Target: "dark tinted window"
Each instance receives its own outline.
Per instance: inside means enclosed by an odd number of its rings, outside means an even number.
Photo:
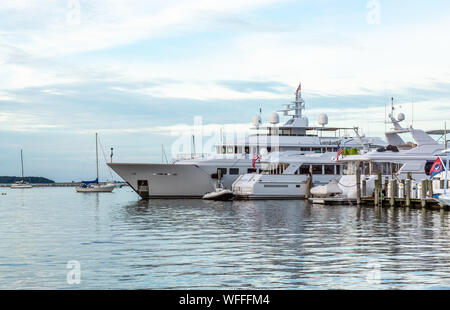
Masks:
[[[322,174],[322,165],[312,165],[313,174],[318,175],[318,174]]]
[[[326,165],[324,166],[325,174],[328,175],[334,175],[334,165]]]
[[[300,168],[300,174],[305,175],[309,174],[310,165],[302,165]]]
[[[238,175],[239,173],[239,169],[237,168],[230,168],[230,175]]]

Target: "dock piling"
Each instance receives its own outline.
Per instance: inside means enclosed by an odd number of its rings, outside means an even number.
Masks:
[[[411,180],[409,179],[405,181],[406,185],[406,191],[405,189],[406,198],[405,203],[408,208],[411,206]]]

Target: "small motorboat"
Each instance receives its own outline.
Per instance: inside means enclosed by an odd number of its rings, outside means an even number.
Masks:
[[[216,187],[214,191],[206,194],[203,197],[203,199],[207,200],[224,201],[228,201],[232,199],[234,195],[232,191],[224,188],[222,183],[217,183]]]

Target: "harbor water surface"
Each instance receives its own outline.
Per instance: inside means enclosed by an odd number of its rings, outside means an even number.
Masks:
[[[395,208],[380,209],[351,206],[329,206],[311,205],[303,201],[256,201],[210,202],[199,200],[162,200],[140,201],[128,186],[111,193],[89,194],[76,193],[74,188],[35,188],[21,191],[2,187],[0,199],[0,289],[430,289],[450,289],[450,241],[449,231],[450,213],[446,211],[414,210]],[[67,275],[72,269],[71,261],[79,262],[81,283],[67,282]]]

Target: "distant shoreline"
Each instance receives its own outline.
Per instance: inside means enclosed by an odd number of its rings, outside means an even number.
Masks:
[[[56,183],[35,183],[37,184],[32,183],[33,187],[75,187],[82,186],[83,183],[62,182],[57,182],[59,183],[54,182]],[[5,183],[1,184],[0,182],[0,188],[8,187],[12,187],[10,186],[14,183]],[[128,184],[124,183],[113,183],[116,184],[118,186],[128,186]],[[107,184],[105,183],[99,182],[101,183],[99,184]]]

